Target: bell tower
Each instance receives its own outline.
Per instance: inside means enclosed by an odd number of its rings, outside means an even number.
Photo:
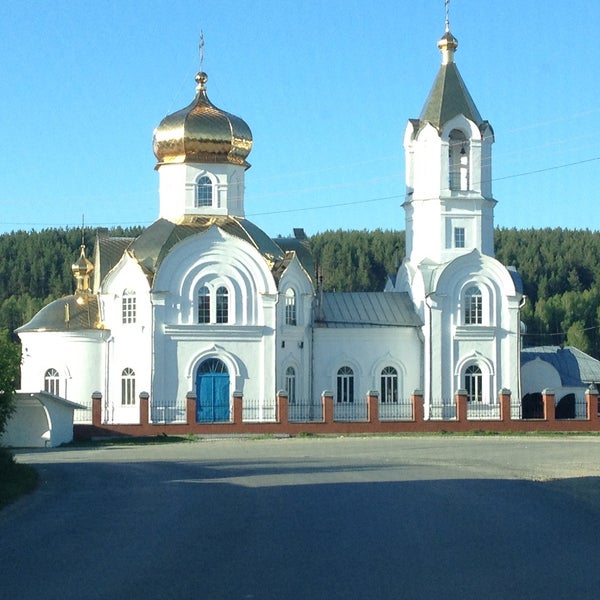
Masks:
[[[494,133],[489,123],[482,119],[453,59],[459,43],[451,32],[446,18],[446,31],[437,44],[442,56],[441,65],[428,97],[418,119],[410,119],[405,130],[404,144],[406,160],[406,197],[405,202],[406,256],[415,266],[425,260],[441,265],[474,249],[493,257],[493,210],[496,203],[492,196],[491,181],[491,146],[494,140]]]

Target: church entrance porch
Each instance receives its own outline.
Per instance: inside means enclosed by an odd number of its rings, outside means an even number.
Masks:
[[[197,422],[228,422],[230,418],[230,396],[229,392],[230,384],[229,374],[226,365],[220,360],[216,358],[211,358],[204,361],[199,365],[196,378],[196,394],[197,398],[196,415]]]

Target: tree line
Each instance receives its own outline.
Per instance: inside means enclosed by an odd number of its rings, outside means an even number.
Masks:
[[[520,314],[527,328],[524,338],[525,345],[572,345],[600,359],[600,233],[587,230],[498,228],[495,232],[495,257],[505,265],[516,267],[522,279],[527,301]],[[51,301],[72,293],[75,287],[70,265],[77,259],[82,238],[81,229],[48,229],[40,231],[19,231],[0,235],[0,327],[11,332],[31,319],[38,310]],[[314,235],[310,240],[318,270],[318,276],[325,291],[378,291],[383,289],[389,276],[396,272],[404,257],[404,231],[378,230],[372,231],[328,231]],[[142,228],[111,228],[108,235],[134,237],[141,232]],[[96,232],[85,229],[84,234],[90,257]]]

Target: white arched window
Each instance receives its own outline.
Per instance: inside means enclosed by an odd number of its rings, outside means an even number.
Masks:
[[[398,403],[398,372],[394,367],[388,366],[381,371],[381,403]]]
[[[455,129],[450,132],[449,141],[449,186],[450,190],[461,191],[465,191],[469,190],[469,144],[467,139],[462,131]]]
[[[285,325],[297,325],[297,318],[296,295],[292,288],[288,288],[285,293]]]
[[[464,386],[467,392],[467,402],[482,402],[483,398],[483,378],[481,369],[476,365],[471,365],[466,368],[465,373]]]
[[[338,370],[336,384],[337,382],[337,392],[336,401],[339,403],[354,403],[354,374],[353,369],[347,366],[343,366]]]
[[[223,285],[215,287],[209,283],[200,287],[197,296],[197,316],[199,324],[225,324],[230,322],[230,296],[228,288]]]
[[[464,325],[479,325],[483,323],[483,296],[479,286],[473,285],[466,289],[464,296]]]
[[[196,180],[195,189],[195,208],[204,207],[209,207],[213,205],[213,183],[208,176],[201,176]]]
[[[227,288],[221,285],[216,291],[216,323],[228,323],[229,319],[229,294]]]
[[[296,404],[296,373],[294,368],[290,366],[286,369],[285,376],[285,388],[287,392],[288,396],[288,400],[289,404]]]
[[[210,291],[207,286],[203,286],[198,293],[198,323],[203,324],[210,323]]]
[[[44,379],[44,390],[47,392],[56,396],[59,396],[60,388],[60,377],[58,372],[55,368],[50,368],[45,372]]]
[[[122,371],[121,382],[121,405],[131,405],[135,404],[135,372],[130,368],[126,368]]]

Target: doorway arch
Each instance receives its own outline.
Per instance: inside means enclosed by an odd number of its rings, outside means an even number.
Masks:
[[[230,379],[228,369],[224,362],[217,358],[208,358],[199,364],[196,376],[196,395],[197,399],[196,410],[196,422],[226,422],[230,420]]]

